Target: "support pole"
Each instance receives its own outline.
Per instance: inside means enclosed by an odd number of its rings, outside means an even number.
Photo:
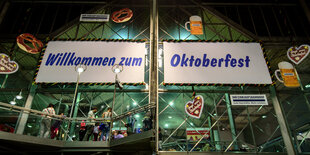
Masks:
[[[116,86],[117,88],[116,83],[117,75],[116,73],[115,77],[114,92],[113,97],[112,108],[111,106],[112,109],[111,114],[112,112],[110,125],[109,136],[109,142],[111,142],[113,136],[112,133],[113,125],[114,119],[113,121],[114,113],[114,109],[116,94]]]
[[[233,140],[237,138],[236,137],[237,133],[236,135],[235,124],[234,119],[232,114],[231,105],[229,97],[229,94],[227,93],[225,93],[225,98],[227,110],[229,119],[229,122],[231,130],[232,138]],[[235,142],[234,141],[233,148],[234,150],[238,150],[238,144]]]
[[[310,23],[310,12],[309,7],[308,7],[306,2],[304,1],[306,0],[299,0],[300,4],[300,5],[303,9],[303,11],[304,11],[309,23]]]
[[[149,83],[150,87],[149,92],[150,96],[149,97],[149,103],[151,104],[155,104],[156,106],[156,110],[152,110],[153,112],[152,111],[153,118],[154,118],[154,114],[156,114],[156,117],[152,120],[156,121],[155,128],[156,129],[155,142],[156,153],[158,153],[159,147],[159,129],[158,114],[159,110],[158,99],[158,59],[157,55],[158,51],[158,5],[157,0],[150,0],[150,51],[150,67],[149,78],[150,76]]]
[[[22,111],[22,113],[20,117],[20,120],[19,120],[17,129],[16,134],[23,134],[24,132],[25,127],[28,119],[29,113],[30,112],[26,112]],[[35,91],[37,87],[37,85],[32,85],[31,87],[26,101],[25,108],[27,108],[31,109],[32,104],[34,96],[35,96]]]
[[[289,128],[287,121],[286,121],[284,112],[281,105],[278,100],[277,96],[276,95],[276,90],[274,86],[270,86],[270,96],[272,100],[274,108],[277,118],[281,131],[282,136],[284,143],[286,147],[287,153],[290,155],[295,155],[296,153],[293,143],[293,142]]]
[[[0,16],[0,25],[1,25],[3,20],[10,5],[9,1],[7,1],[9,0],[5,1],[3,7],[1,9]],[[0,6],[1,7],[1,4]]]
[[[71,118],[76,118],[77,116],[78,111],[79,107],[79,105],[81,93],[79,92],[76,97],[76,101],[75,103],[74,110],[73,114]],[[74,133],[75,129],[76,122],[73,120],[72,120],[70,128],[70,134],[68,134],[72,137]]]
[[[212,128],[211,130],[212,122],[211,116],[208,116],[207,120],[208,118],[208,126],[210,129],[209,133],[210,131],[210,140],[211,144],[214,143],[215,145],[214,141],[213,130]]]

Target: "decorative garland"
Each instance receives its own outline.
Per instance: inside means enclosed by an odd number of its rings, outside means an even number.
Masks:
[[[176,43],[181,42],[231,42],[238,43],[236,42],[247,43],[260,43],[261,48],[263,52],[264,58],[266,62],[268,69],[270,76],[271,74],[272,84],[221,84],[211,83],[197,84],[179,83],[167,83],[163,82],[163,85],[166,86],[166,85],[171,86],[177,85],[178,86],[233,86],[231,87],[238,86],[245,86],[260,87],[264,87],[277,84],[276,83],[276,80],[274,74],[271,70],[271,67],[267,57],[265,49],[261,40],[260,41],[250,40],[177,40],[169,39],[165,39],[161,41],[164,42],[172,42]]]
[[[111,42],[109,41],[114,42],[145,42],[148,40],[146,39],[140,39],[136,40],[132,39],[107,39],[91,38],[78,38],[74,39],[70,38],[64,39],[66,38],[51,38],[53,39],[48,38],[47,37],[46,42],[51,41],[104,41]]]
[[[69,85],[74,84],[76,83],[56,83],[58,82],[52,83],[39,83],[35,82],[38,74],[39,69],[41,65],[44,54],[49,41],[103,41],[110,42],[108,41],[115,42],[145,42],[148,40],[144,39],[135,40],[131,39],[107,39],[89,38],[85,39],[85,38],[74,39],[68,38],[69,39],[56,38],[52,38],[54,39],[47,38],[44,46],[40,54],[40,58],[38,62],[37,67],[33,81],[32,85],[38,84],[50,86],[58,84],[65,85]],[[114,85],[113,81],[108,83],[80,83],[78,84],[90,86],[99,85]],[[138,86],[139,85],[145,85],[145,82],[141,82],[139,83],[121,83],[124,85]]]

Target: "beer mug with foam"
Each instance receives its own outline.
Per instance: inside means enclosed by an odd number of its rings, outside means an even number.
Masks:
[[[275,71],[275,75],[278,80],[283,83],[287,87],[299,87],[300,85],[298,80],[297,77],[295,70],[292,64],[288,62],[283,61],[278,64],[279,69]],[[283,79],[279,78],[278,74],[280,71],[282,78]]]
[[[190,19],[190,21],[186,22],[185,24],[185,28],[188,32],[189,30],[191,34],[196,35],[202,35],[203,33],[202,20],[200,16],[194,15],[196,16],[191,16]],[[190,29],[187,28],[187,25],[190,24]]]

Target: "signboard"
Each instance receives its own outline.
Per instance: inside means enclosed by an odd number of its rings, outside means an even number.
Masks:
[[[16,70],[17,72],[19,67],[18,65],[15,61],[11,61],[10,58],[10,57],[3,53],[0,53],[0,74],[11,74],[16,72]]]
[[[93,83],[115,82],[115,73],[112,72],[112,68],[114,64],[118,64],[123,65],[123,71],[118,74],[118,79],[123,83],[138,83],[144,81],[144,75],[145,43],[133,42],[119,42],[85,41],[53,41],[49,42],[43,57],[36,79],[36,83],[49,82],[76,82],[78,73],[75,70],[76,65],[85,64],[87,68],[85,72],[81,73],[80,78],[80,82]]]
[[[108,22],[109,20],[110,15],[108,14],[81,14],[80,19],[80,21],[87,22]]]
[[[196,141],[200,140],[200,138],[204,137],[202,136],[206,134],[207,135],[203,138],[205,139],[208,139],[210,135],[210,131],[209,128],[187,128],[186,131],[187,136],[187,140],[192,141]]]
[[[233,105],[268,105],[268,102],[265,94],[258,94],[248,95],[242,94],[240,95],[230,95],[231,103]]]
[[[163,42],[164,54],[164,83],[196,83],[200,84],[204,83],[227,84],[271,84],[272,82],[266,62],[263,55],[263,52],[259,43],[227,43],[219,42],[215,43],[209,42]]]

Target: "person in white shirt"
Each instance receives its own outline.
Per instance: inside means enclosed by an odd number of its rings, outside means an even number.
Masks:
[[[48,138],[50,134],[51,128],[51,117],[47,115],[42,115],[43,118],[40,124],[40,132],[39,137],[41,137]],[[55,115],[54,105],[53,104],[49,104],[48,107],[42,110],[43,113],[48,114]]]
[[[94,133],[93,132],[95,124],[95,113],[97,112],[97,108],[93,107],[91,111],[89,111],[88,116],[88,122],[86,128],[86,133],[83,139],[83,141],[89,141],[90,136]]]

